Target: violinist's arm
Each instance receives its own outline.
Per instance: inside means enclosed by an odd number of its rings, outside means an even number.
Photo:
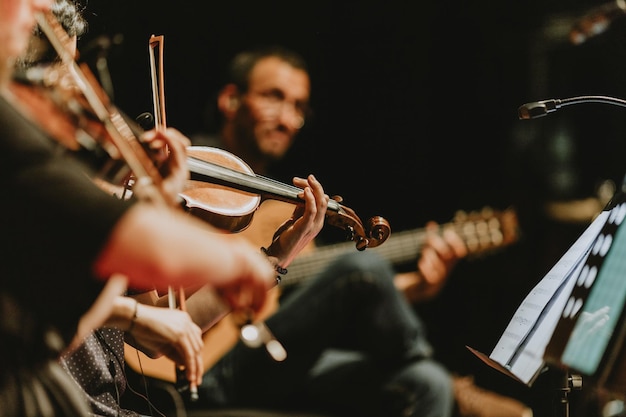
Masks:
[[[429,222],[426,226],[427,236],[418,261],[416,270],[397,274],[394,280],[397,288],[402,291],[411,303],[416,303],[430,299],[437,295],[444,286],[450,273],[459,260],[468,254],[468,249],[459,235],[451,229],[444,230],[442,234],[438,234],[438,225],[434,222]]]

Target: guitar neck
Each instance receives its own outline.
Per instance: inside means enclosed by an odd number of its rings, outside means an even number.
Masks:
[[[518,225],[515,211],[511,208],[501,212],[495,212],[486,206],[481,212],[468,214],[459,212],[455,221],[439,225],[439,233],[448,228],[452,228],[461,238],[467,246],[469,255],[477,255],[509,245],[518,239]],[[320,272],[332,261],[342,254],[354,251],[354,247],[348,241],[319,247],[310,254],[303,254],[295,258],[288,268],[289,272],[283,278],[281,286],[294,285],[312,277]],[[412,261],[416,261],[426,240],[427,232],[426,228],[421,228],[393,233],[384,245],[366,249],[374,252],[394,265],[400,265]]]
[[[289,265],[288,274],[284,276],[281,282],[280,286],[290,285],[294,285],[316,275],[320,272],[332,261],[342,254],[350,253],[354,253],[354,245],[349,242],[343,242],[341,243],[327,245],[319,247],[311,254],[305,254],[298,257]],[[392,234],[385,244],[374,248],[366,249],[376,253],[393,264],[398,265],[416,259],[424,243],[426,235],[425,229],[417,229]]]

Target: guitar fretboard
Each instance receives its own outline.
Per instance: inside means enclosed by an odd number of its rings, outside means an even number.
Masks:
[[[444,228],[451,227],[461,236],[468,248],[470,254],[479,254],[500,248],[516,241],[518,237],[518,226],[515,212],[511,209],[499,212],[486,208],[480,212],[468,214],[460,212],[456,221],[438,226],[441,233]],[[319,247],[310,254],[302,254],[293,261],[288,269],[288,274],[284,276],[280,286],[285,286],[297,284],[321,272],[326,266],[340,255],[357,250],[353,242],[343,242]],[[427,233],[425,228],[393,233],[384,244],[376,247],[365,249],[362,256],[367,256],[366,252],[374,252],[395,265],[403,264],[417,259],[425,242]]]

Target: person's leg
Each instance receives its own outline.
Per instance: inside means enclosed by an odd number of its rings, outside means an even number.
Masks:
[[[321,274],[307,282],[283,300],[278,311],[265,322],[287,351],[287,359],[282,362],[274,362],[263,348],[251,349],[239,343],[206,374],[200,392],[201,400],[198,404],[205,403],[217,405],[276,405],[297,394],[303,392],[308,373],[325,350],[332,347],[366,353],[374,361],[392,370],[412,359],[429,357],[431,348],[425,337],[422,325],[393,283],[394,272],[389,264],[373,253],[355,252],[339,258]]]
[[[429,359],[416,359],[390,371],[387,367],[381,366],[360,353],[332,350],[328,350],[310,372],[307,388],[307,401],[313,409],[324,412],[329,411],[339,415],[358,415],[362,417],[434,417],[451,416],[454,409],[454,402],[452,381],[448,372],[443,366]]]
[[[332,347],[365,352],[375,358],[401,362],[408,358],[430,356],[432,349],[426,338],[423,325],[404,297],[396,288],[393,281],[395,272],[390,264],[373,252],[355,252],[340,256],[318,276],[306,282],[299,288],[282,300],[279,311],[267,320],[267,324],[279,340],[284,343],[288,351],[292,350],[300,355],[302,351],[313,351],[316,358],[323,349]]]

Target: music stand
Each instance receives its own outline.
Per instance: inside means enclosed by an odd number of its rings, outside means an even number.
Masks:
[[[626,393],[626,364],[623,349],[626,330],[626,227],[621,227],[626,216],[626,200],[622,192],[613,198],[611,213],[595,241],[565,305],[558,324],[546,349],[544,357],[545,361],[566,370],[574,370],[581,373],[595,385],[613,392]]]
[[[593,384],[614,392],[626,392],[626,352],[622,351],[626,329],[626,227],[620,227],[626,217],[626,198],[624,192],[620,190],[608,205],[552,269],[529,294],[520,306],[489,357],[468,347],[473,353],[490,366],[529,386],[551,365],[565,372],[557,390],[559,395],[559,414],[565,417],[569,416],[569,394],[571,390],[581,388],[583,376],[588,377]]]

